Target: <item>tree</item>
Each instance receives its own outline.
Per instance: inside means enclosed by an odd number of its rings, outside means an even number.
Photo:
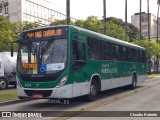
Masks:
[[[66,20],[61,20],[55,19],[54,21],[50,23],[50,26],[57,25],[66,25],[67,24]]]
[[[50,23],[50,26],[57,25],[66,25],[67,23],[65,19],[64,20],[60,20],[56,19],[54,21]],[[74,22],[70,20],[70,25],[73,25],[74,23]]]
[[[129,42],[132,42],[139,39],[139,32],[138,28],[131,24],[132,23],[127,23],[127,37],[130,37],[126,39],[129,39]],[[123,19],[119,19],[114,17],[109,17],[105,20],[108,22],[111,21],[115,24],[122,27],[124,30],[125,28],[125,22],[121,20]],[[143,36],[140,37],[143,38]]]
[[[147,57],[153,56],[160,55],[160,45],[155,43],[156,42],[145,40],[141,41],[143,42],[137,41],[133,42],[133,43],[143,47],[146,49],[146,53]]]
[[[104,34],[103,29],[103,20],[99,20],[97,16],[88,16],[86,20],[78,20],[73,23],[71,20],[72,23],[70,24],[74,24],[76,26],[87,29],[93,31],[103,34],[113,37],[123,40],[125,40],[131,42],[135,40],[138,40],[139,33],[138,28],[137,28],[131,24],[129,23],[127,23],[127,36],[125,39],[125,32],[124,34],[125,28],[125,22],[120,19],[113,17],[106,18],[106,25],[108,26],[106,31]],[[66,25],[66,20],[56,20],[49,25]]]
[[[14,32],[12,28],[12,25],[8,19],[2,16],[0,16],[0,52],[5,51],[10,51],[10,42],[11,42],[16,39],[18,38],[18,37]]]
[[[127,39],[124,33],[124,28],[116,24],[111,21],[109,22],[107,22],[107,28],[106,35],[119,39],[126,41],[129,41],[129,37],[127,35]]]
[[[99,20],[97,16],[89,16],[89,18],[88,16],[86,20],[85,20],[83,28],[85,28],[89,30],[91,30],[97,32],[102,33],[103,24],[102,24],[101,20]]]
[[[141,46],[145,48],[146,49],[146,53],[148,60],[147,58],[148,62],[149,71],[151,71],[151,67],[153,67],[153,68],[155,72],[156,66],[156,59],[155,59],[157,55],[160,55],[160,45],[155,43],[156,42],[145,40],[141,41],[140,43],[140,41],[136,41],[133,43]],[[150,66],[149,62],[150,64],[151,62],[151,58],[154,63],[153,65],[155,66],[151,66]]]
[[[85,20],[78,20],[76,21],[75,21],[74,25],[79,27],[84,28],[84,24]]]
[[[20,33],[19,34],[23,31],[32,29],[37,28],[39,28],[41,26],[36,23],[25,21],[22,22],[18,21],[20,22],[13,22],[12,25],[12,29],[16,34]]]

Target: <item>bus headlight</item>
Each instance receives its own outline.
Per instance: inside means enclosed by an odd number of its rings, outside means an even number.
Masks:
[[[56,87],[60,87],[64,86],[65,82],[66,83],[68,76],[68,74],[66,77],[65,75],[57,85]]]

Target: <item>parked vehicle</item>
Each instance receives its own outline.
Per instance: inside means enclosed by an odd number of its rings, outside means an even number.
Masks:
[[[15,76],[16,72],[16,65],[17,57],[17,53],[15,52],[13,57],[11,57],[10,52],[0,52],[0,89],[4,89],[8,88],[9,85],[14,85],[16,88],[16,74]]]

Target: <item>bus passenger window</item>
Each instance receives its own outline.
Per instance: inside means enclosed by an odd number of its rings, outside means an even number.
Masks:
[[[100,53],[101,56],[101,59],[104,60],[111,60],[111,44],[109,42],[101,40],[100,43],[101,53],[100,51],[101,55]]]
[[[126,51],[128,51],[127,48],[128,47],[123,46],[122,49],[122,60],[124,61],[128,61],[128,52]]]
[[[89,53],[88,52],[89,55],[89,59],[94,60],[99,60],[100,59],[99,50],[99,40],[94,38],[88,37],[88,45],[89,49],[88,47],[89,51],[88,49]]]
[[[115,44],[112,44],[112,60],[114,61],[118,61],[119,59],[120,46]]]
[[[83,42],[77,41],[73,41],[73,42],[72,46],[73,44],[72,49],[72,53],[73,59],[72,60],[73,62],[77,60],[80,60],[85,61],[86,60],[85,51],[85,46]]]

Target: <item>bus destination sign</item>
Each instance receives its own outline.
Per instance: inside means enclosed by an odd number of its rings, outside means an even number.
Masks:
[[[42,30],[29,32],[25,35],[29,38],[37,38],[44,37],[57,36],[61,36],[62,34],[62,29],[60,28],[58,29],[52,29]]]

